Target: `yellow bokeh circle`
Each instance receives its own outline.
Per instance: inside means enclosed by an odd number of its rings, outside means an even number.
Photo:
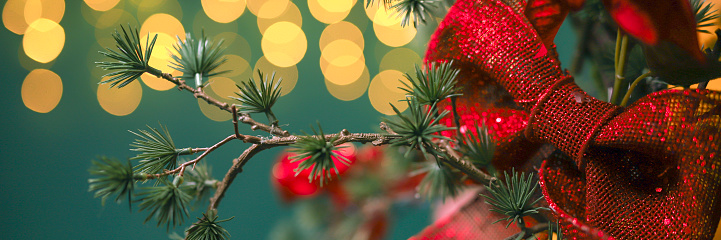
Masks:
[[[399,100],[405,100],[405,92],[397,87],[405,87],[400,81],[407,81],[401,72],[396,70],[386,70],[381,72],[372,79],[368,89],[368,96],[372,106],[379,112],[388,115],[395,115],[395,113],[389,104],[393,104],[399,111],[403,111],[408,107],[406,103]]]
[[[138,20],[142,22],[146,20],[153,15],[160,14],[166,14],[171,16],[179,20],[182,20],[183,14],[182,6],[178,0],[143,0],[138,4],[137,9],[137,16]]]
[[[233,80],[229,78],[225,77],[211,77],[209,80],[209,85],[211,90],[224,101],[232,100],[231,96],[232,97],[239,97],[234,93],[239,91],[236,85],[237,83]],[[208,89],[207,87],[203,89]]]
[[[2,18],[4,24],[7,29],[16,34],[21,35],[25,33],[30,24],[39,19],[44,18],[59,23],[64,16],[65,6],[64,0],[8,0],[3,7]]]
[[[169,56],[172,54],[177,54],[173,47],[173,46],[178,40],[165,33],[157,33],[157,37],[155,45],[149,61],[149,66],[153,67],[164,73],[169,73],[174,76],[179,77],[182,73],[170,67],[172,58]],[[143,83],[154,90],[163,91],[171,89],[176,85],[171,82],[147,73],[140,76],[143,82]],[[149,36],[151,42],[153,37],[146,35],[140,39],[144,50],[145,44]]]
[[[379,67],[379,71],[390,70],[397,70],[401,72],[408,73],[414,73],[416,65],[421,65],[422,61],[421,57],[417,53],[412,50],[408,48],[395,48],[384,55],[380,62]]]
[[[228,23],[233,21],[240,17],[243,13],[246,7],[246,0],[202,0],[201,3],[204,11],[207,16],[213,20],[220,23]]]
[[[387,46],[396,47],[402,46],[410,42],[415,36],[417,32],[416,28],[410,26],[402,27],[400,25],[402,18],[392,11],[389,11],[384,8],[378,8],[372,18],[374,31],[378,39]]]
[[[356,1],[352,0],[308,0],[308,7],[312,15],[319,21],[325,23],[335,23],[341,21],[347,17]]]
[[[192,30],[193,36],[200,36],[204,33],[210,37],[217,37],[218,34],[226,33],[235,33],[237,34],[239,27],[238,21],[232,21],[228,23],[220,23],[215,21],[208,17],[204,11],[198,11],[193,20],[192,25]]]
[[[258,70],[260,70],[269,80],[275,71],[275,77],[274,79],[276,83],[280,79],[282,79],[280,86],[281,88],[281,97],[289,93],[293,90],[297,83],[298,79],[298,71],[297,66],[293,65],[289,67],[281,67],[275,66],[271,63],[268,60],[264,55],[256,63],[253,70],[252,76],[258,84],[261,80],[258,75]]]
[[[302,28],[302,16],[300,11],[296,5],[291,2],[288,2],[287,6],[283,12],[279,15],[273,18],[268,18],[258,17],[257,22],[258,27],[261,34],[264,34],[268,27],[275,23],[284,21],[293,23]]]
[[[121,25],[126,31],[131,30],[127,26],[138,26],[138,23],[135,17],[130,13],[124,10],[120,9],[112,9],[102,13],[97,19],[94,25],[95,27],[95,39],[101,46],[111,48],[111,49],[115,48],[115,41],[112,35],[117,31],[120,33],[122,33]]]
[[[269,62],[278,67],[290,67],[300,62],[306,53],[307,47],[307,41],[306,36],[302,29],[294,23],[283,21],[271,25],[265,32],[261,41],[261,48],[265,57],[266,57]]]
[[[228,71],[218,76],[236,79],[237,80],[245,80],[251,76],[251,70],[248,61],[241,57],[237,55],[231,54],[227,54],[222,57],[226,59],[225,63],[221,64],[214,72],[221,72]]]
[[[351,83],[358,79],[362,73],[365,66],[365,59],[363,55],[362,49],[350,40],[341,39],[332,42],[322,49],[320,63],[321,69],[326,79],[338,85],[346,85]]]
[[[142,88],[138,80],[133,82],[121,88],[109,88],[109,84],[98,85],[97,94],[97,98],[100,105],[105,111],[113,115],[120,116],[124,116],[132,113],[138,106],[142,97]],[[104,81],[110,77],[106,77],[101,80]]]
[[[321,34],[319,41],[319,45],[320,49],[324,48],[330,43],[336,40],[343,39],[349,40],[356,44],[361,50],[364,49],[364,38],[362,33],[358,27],[351,23],[346,21],[342,21],[332,24],[328,25]]]
[[[41,113],[45,113],[49,112],[55,108],[61,99],[63,92],[63,86],[61,78],[58,75],[51,71],[46,69],[35,69],[28,74],[24,80],[21,89],[21,94],[24,105],[31,110]]]
[[[27,28],[23,37],[23,48],[27,56],[41,63],[47,63],[55,59],[62,51],[65,41],[65,33],[63,28],[57,23],[49,19],[42,18],[36,20]]]
[[[357,99],[363,95],[367,91],[370,80],[370,76],[369,72],[367,68],[365,68],[361,76],[355,81],[347,85],[338,85],[331,82],[325,79],[325,83],[328,90],[331,95],[340,100],[347,101],[351,101]]]
[[[289,0],[248,0],[247,3],[248,10],[255,15],[260,18],[264,18],[269,19],[275,18],[281,15],[286,9],[290,2]]]
[[[84,0],[85,3],[91,8],[96,11],[107,11],[111,9],[117,5],[120,1],[121,0]]]
[[[408,44],[416,36],[417,30],[413,27],[408,26],[404,28],[398,24],[389,26],[385,26],[374,23],[373,25],[375,33],[378,39],[383,43],[388,46],[393,47],[399,47]]]
[[[168,14],[162,13],[154,14],[147,18],[142,24],[140,31],[140,35],[143,36],[148,34],[163,33],[167,34],[173,38],[180,37],[180,39],[185,40],[185,34],[186,32],[183,26],[178,19]]]

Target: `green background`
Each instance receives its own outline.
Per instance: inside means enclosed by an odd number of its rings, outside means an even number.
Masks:
[[[128,130],[145,129],[146,124],[155,127],[160,123],[167,125],[177,147],[208,147],[227,136],[233,130],[230,122],[214,122],[201,113],[196,100],[188,93],[174,90],[156,91],[144,86],[142,101],[132,114],[120,117],[109,114],[100,107],[96,95],[98,79],[92,77],[88,66],[90,62],[103,60],[99,54],[89,60],[89,52],[99,48],[94,36],[94,27],[85,21],[81,13],[83,1],[67,0],[64,17],[60,23],[65,30],[66,40],[62,53],[51,64],[37,64],[37,68],[47,68],[58,74],[63,82],[62,98],[56,108],[48,113],[37,113],[24,106],[21,96],[21,85],[29,70],[21,66],[19,57],[22,53],[22,35],[17,35],[4,28],[0,29],[0,66],[2,86],[1,106],[0,171],[0,239],[167,239],[167,230],[155,226],[154,220],[143,225],[147,212],[137,212],[137,205],[130,212],[126,201],[119,205],[110,201],[103,207],[88,189],[90,160],[102,155],[124,159],[134,156],[128,146],[135,138]],[[325,25],[312,18],[305,1],[294,1],[303,15],[303,29],[308,39],[308,49],[302,61],[298,64],[299,80],[293,91],[279,100],[274,111],[286,130],[296,133],[319,121],[326,132],[337,132],[344,128],[352,132],[376,132],[381,115],[371,105],[366,94],[353,101],[341,101],[328,94],[318,63],[320,53],[317,42]],[[234,220],[224,224],[234,239],[265,239],[277,221],[291,214],[291,208],[281,202],[270,185],[270,169],[280,149],[261,152],[247,164],[227,193],[219,209],[220,218],[235,216]],[[431,221],[427,204],[394,209],[389,239],[405,239],[420,231]],[[356,4],[349,17],[367,24],[364,29],[366,63],[372,76],[377,75],[380,58],[391,49],[377,41],[361,4]],[[217,179],[222,179],[233,158],[237,157],[247,145],[234,140],[206,158]],[[246,39],[252,48],[251,66],[261,57],[260,36],[254,15],[247,11],[238,19],[238,33]],[[181,20],[187,31],[192,31],[192,16],[202,9],[199,1],[181,1],[185,17]],[[422,56],[429,34],[435,26],[431,24],[426,30],[421,30],[409,47]],[[559,52],[566,63],[572,37],[558,38]],[[202,212],[195,210],[183,226],[170,230],[180,233]],[[244,134],[265,135],[261,132],[251,132],[242,126]],[[561,33],[570,36],[569,27],[564,26]],[[264,120],[264,116],[256,115],[256,120]],[[206,203],[198,208],[205,209]]]

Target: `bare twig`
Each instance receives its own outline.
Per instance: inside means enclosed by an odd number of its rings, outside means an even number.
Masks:
[[[184,80],[173,77],[170,73],[164,73],[160,76],[164,79],[176,84],[179,90],[185,90],[192,93],[194,97],[200,99],[205,100],[209,104],[213,105],[221,109],[232,113],[232,108],[230,104],[216,100],[205,93],[202,88],[193,88],[186,84]],[[252,130],[259,129],[277,136],[286,137],[292,135],[287,131],[283,130],[278,127],[272,127],[265,124],[260,123],[252,119],[249,114],[243,113],[236,113],[236,114],[241,122],[250,125]]]
[[[491,176],[475,167],[475,166],[463,160],[459,154],[454,150],[446,140],[442,140],[439,144],[443,149],[451,157],[447,159],[441,158],[455,168],[461,171],[467,175],[473,180],[482,184],[487,185],[496,180],[496,178]]]

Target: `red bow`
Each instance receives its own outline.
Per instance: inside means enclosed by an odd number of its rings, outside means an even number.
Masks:
[[[711,239],[721,216],[721,115],[721,94],[715,91],[667,90],[650,94],[625,109],[590,97],[575,84],[572,77],[563,72],[553,50],[552,39],[563,17],[558,18],[544,28],[534,29],[540,23],[531,10],[526,9],[522,1],[504,0],[457,0],[429,43],[426,62],[453,60],[462,70],[460,84],[467,85],[465,100],[469,109],[474,108],[474,116],[487,116],[501,108],[506,112],[518,112],[526,121],[515,121],[506,135],[515,142],[503,141],[505,152],[518,156],[529,155],[522,136],[535,143],[550,143],[559,150],[546,159],[540,172],[543,192],[555,215],[562,221],[565,233],[570,236],[627,239]],[[568,7],[565,3],[557,12],[565,16]],[[503,131],[504,127],[495,127],[496,132]]]

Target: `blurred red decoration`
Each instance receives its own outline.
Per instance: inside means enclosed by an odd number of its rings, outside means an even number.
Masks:
[[[327,185],[322,188],[317,181],[309,182],[309,176],[311,172],[310,168],[302,171],[296,175],[295,170],[301,161],[292,162],[293,153],[283,152],[278,158],[272,169],[272,182],[282,199],[286,202],[290,202],[298,198],[304,198],[311,197],[319,193],[323,189],[327,189],[334,200],[340,203],[347,202],[347,198],[342,187],[338,184],[336,180],[332,180]],[[352,164],[356,161],[355,148],[352,144],[347,144],[345,148],[341,148],[338,153],[347,158]],[[344,164],[339,160],[333,159],[340,175],[346,172],[350,166]],[[337,178],[335,171],[331,170],[331,174],[333,178]]]
[[[625,109],[590,97],[573,82],[573,77],[562,71],[552,43],[547,42],[559,21],[545,22],[527,18],[543,16],[526,10],[526,2],[521,0],[457,0],[429,43],[426,62],[451,61],[461,70],[459,84],[464,85],[464,96],[457,101],[465,111],[459,111],[461,119],[483,119],[489,124],[487,116],[494,112],[514,113],[526,120],[514,120],[511,116],[499,117],[501,123],[488,130],[500,138],[494,162],[498,169],[522,165],[535,154],[543,143],[550,143],[558,150],[547,156],[540,172],[542,191],[568,237],[586,239],[711,239],[721,216],[721,153],[721,93],[705,90],[665,90],[648,95]],[[694,21],[684,0],[647,1],[643,0],[605,1],[611,13],[620,19],[620,24],[627,32],[649,42],[668,40],[693,53],[697,50],[694,31],[688,31],[688,21]],[[646,18],[651,24],[635,22],[635,18]],[[541,25],[550,30],[539,31],[533,27]],[[559,9],[558,14],[565,15],[566,9]],[[554,0],[561,7],[569,7]]]

